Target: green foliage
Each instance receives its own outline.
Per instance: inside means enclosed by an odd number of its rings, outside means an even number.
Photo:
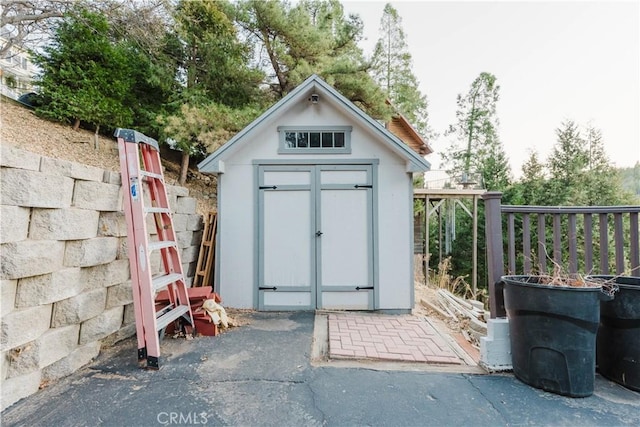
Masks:
[[[517,205],[564,206],[605,206],[638,204],[638,200],[622,188],[618,172],[609,161],[604,150],[604,142],[600,131],[592,126],[582,128],[573,121],[564,121],[556,131],[557,141],[546,163],[542,164],[538,159],[537,153],[533,152],[523,167],[523,178],[504,192],[502,199],[502,204]],[[547,259],[547,268],[549,273],[553,268],[551,243],[553,239],[553,217],[547,214],[545,235],[538,235],[537,225],[530,229],[532,252],[527,255],[535,267],[541,258]],[[585,223],[579,215],[575,220],[576,228],[578,271],[584,271]],[[516,248],[522,248],[523,239],[522,222],[516,219],[514,235]],[[567,215],[561,217],[560,228],[560,236],[568,236],[570,228]],[[593,250],[595,259],[599,259],[602,247],[598,238],[588,243]],[[593,218],[592,235],[599,236],[601,224],[599,218]],[[560,264],[565,267],[569,262],[569,251],[563,246]],[[525,255],[517,250],[516,270],[521,272]],[[614,262],[614,242],[609,240],[607,247],[610,263]],[[608,222],[608,235],[610,240],[614,234],[614,222],[610,216]],[[546,244],[547,249],[538,249],[537,241]],[[624,235],[628,236],[628,223],[625,223]],[[539,218],[534,215],[531,219],[533,225]]]
[[[583,190],[579,184],[582,180],[587,164],[587,153],[585,147],[585,142],[582,138],[577,124],[572,121],[566,121],[562,123],[561,127],[556,129],[557,142],[554,146],[547,162],[550,178],[548,184],[549,189],[548,193],[550,205],[565,205],[570,200],[578,201],[582,198],[580,192]]]
[[[174,47],[177,40],[169,34],[165,34],[162,42],[163,46],[163,51],[152,54],[142,49],[138,44],[131,40],[124,40],[128,47],[129,61],[136,66],[131,67],[130,77],[135,82],[129,90],[124,102],[133,111],[133,121],[131,126],[137,130],[148,135],[158,135],[160,130],[156,119],[158,115],[173,111],[169,102],[179,90],[178,83],[175,77],[177,66],[175,61],[169,53]]]
[[[376,44],[372,59],[371,74],[376,82],[382,87],[395,108],[407,118],[421,135],[428,138],[433,137],[435,132],[429,126],[427,109],[428,105],[427,97],[420,92],[418,80],[412,70],[412,57],[408,50],[405,34],[402,28],[402,20],[397,11],[391,4],[386,4],[383,13],[380,24],[380,37]]]
[[[510,169],[506,155],[498,136],[498,120],[496,114],[496,104],[499,98],[499,86],[494,75],[484,72],[474,80],[468,93],[464,97],[460,94],[457,99],[456,123],[452,124],[446,134],[455,136],[448,150],[441,154],[450,176],[462,176],[463,180],[472,173],[477,172],[481,174],[486,188],[490,190],[498,190],[507,186],[510,181]]]
[[[442,203],[436,213],[431,215],[429,226],[430,251],[432,255],[429,260],[429,265],[432,270],[437,270],[444,259],[450,257],[450,265],[451,275],[455,277],[464,277],[467,282],[471,283],[472,279],[468,278],[473,270],[472,260],[473,246],[473,220],[453,199]],[[478,287],[483,287],[487,282],[487,267],[485,253],[486,253],[484,203],[478,203],[478,242],[477,249],[478,257],[477,261]],[[456,238],[451,243],[450,248],[447,248],[446,242],[447,226],[449,231]],[[473,210],[472,202],[467,200],[459,200],[471,213]],[[453,214],[452,206],[456,210]]]
[[[624,190],[636,196],[636,200],[635,204],[640,204],[640,162],[636,162],[633,168],[622,168],[618,170],[621,178],[621,183]]]
[[[483,149],[479,150],[478,154],[485,156],[481,166],[481,174],[485,189],[494,190],[505,188],[510,184],[510,168],[507,156],[501,144],[499,143],[495,143]]]
[[[562,123],[560,128],[556,129],[557,141],[547,162],[549,178],[545,183],[546,189],[544,205],[609,205],[622,204],[629,201],[630,195],[623,191],[618,173],[611,164],[604,151],[604,144],[600,130],[588,125],[583,133],[575,122],[570,120]]]
[[[233,107],[239,107],[255,102],[255,98],[261,95],[258,88],[263,76],[259,70],[248,66],[251,56],[250,46],[239,41],[236,30],[232,20],[233,10],[230,4],[225,1],[196,1],[182,0],[177,5],[175,15],[177,26],[177,34],[182,43],[182,50],[180,54],[180,65],[184,71],[183,84],[186,90],[183,99],[200,97],[199,103],[217,102]]]
[[[183,104],[178,113],[172,115],[159,117],[158,120],[161,125],[164,136],[175,141],[177,148],[192,155],[203,156],[214,151],[218,148],[249,123],[260,113],[257,109],[250,107],[242,109],[236,109],[220,104],[212,103],[201,106],[194,106],[187,104]]]
[[[191,154],[202,155],[213,151],[257,115],[257,106],[266,102],[264,94],[259,87],[264,75],[260,70],[250,67],[251,51],[250,45],[240,41],[234,22],[235,11],[231,4],[225,1],[198,1],[180,0],[175,9],[176,32],[173,36],[177,43],[172,44],[175,61],[173,72],[179,83],[166,110],[158,114],[156,122],[161,126],[160,133],[175,142],[175,147],[183,152],[183,157],[179,182],[184,184]]]
[[[362,34],[362,22],[358,16],[345,17],[343,7],[338,0],[304,0],[291,5],[287,1],[275,0],[244,0],[237,3],[237,21],[245,38],[254,44],[254,50],[258,62],[267,73],[267,82],[276,99],[280,99],[312,74],[317,74],[357,105],[375,118],[386,119],[390,118],[390,111],[385,102],[385,95],[367,73],[367,65],[357,44]]]
[[[45,48],[43,54],[35,54],[34,62],[43,70],[37,79],[43,104],[36,111],[44,117],[63,122],[76,121],[84,121],[98,126],[104,124],[113,127],[127,127],[132,121],[132,109],[126,106],[125,100],[133,83],[129,61],[129,53],[125,45],[113,42],[110,37],[108,24],[105,18],[97,14],[81,10],[76,14],[62,21],[57,28],[51,44]]]
[[[523,204],[536,205],[541,205],[546,196],[544,186],[545,182],[544,165],[539,160],[537,152],[532,151],[529,158],[523,166],[523,177],[521,181],[525,188],[523,196]]]
[[[557,141],[545,163],[540,161],[538,152],[531,152],[522,169],[522,178],[512,185],[501,184],[494,188],[503,192],[502,203],[510,205],[572,206],[591,205],[624,205],[637,203],[630,194],[623,190],[618,174],[609,161],[604,150],[604,142],[600,131],[592,126],[581,129],[574,121],[565,121],[556,131]],[[456,218],[456,240],[451,249],[452,263],[452,273],[457,276],[468,274],[471,270],[470,258],[472,225],[466,217]],[[554,256],[539,252],[536,242],[540,241],[551,244],[553,229],[550,215],[547,219],[546,235],[539,237],[536,225],[531,228],[532,253],[526,255],[535,263],[541,257]],[[515,221],[515,244],[517,248],[522,248],[522,223]],[[479,257],[479,283],[483,284],[486,270],[485,257]],[[568,220],[565,216],[560,223],[562,236],[568,235]],[[584,224],[578,221],[576,232],[579,240],[584,234]],[[520,272],[524,260],[522,252],[517,255],[516,266]],[[484,226],[483,205],[479,206],[480,215],[478,224],[480,229]],[[599,222],[594,222],[593,236],[599,235]],[[436,230],[432,231],[432,241],[439,241],[436,222]],[[563,264],[568,262],[568,251],[563,251]],[[600,247],[594,242],[594,253],[599,256]],[[481,248],[485,241],[480,238],[479,245],[480,254],[485,251]],[[507,226],[503,223],[504,238],[506,242]],[[584,251],[584,244],[578,244],[578,252]],[[431,265],[435,268],[438,260],[432,260]],[[609,241],[609,250],[613,251],[613,243]],[[583,261],[580,262],[579,268],[584,268]],[[609,227],[613,227],[613,221],[609,221]],[[613,231],[609,229],[609,236],[613,236]],[[608,259],[614,260],[612,252]],[[483,236],[484,232],[480,230],[479,235]],[[547,262],[549,269],[552,263]]]
[[[620,179],[617,172],[610,162],[605,152],[601,131],[590,125],[586,128],[585,146],[587,162],[585,166],[584,181],[581,185],[584,189],[583,196],[584,204],[589,205],[609,205],[617,203],[622,189]]]

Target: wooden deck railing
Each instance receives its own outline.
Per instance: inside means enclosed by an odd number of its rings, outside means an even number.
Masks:
[[[517,206],[501,205],[501,193],[489,192],[482,195],[485,205],[486,239],[490,306],[491,318],[506,317],[500,277],[505,274],[524,274],[549,273],[558,267],[565,273],[633,275],[640,276],[640,261],[639,222],[640,206],[599,206],[577,207]],[[506,229],[506,241],[503,232],[503,222]]]

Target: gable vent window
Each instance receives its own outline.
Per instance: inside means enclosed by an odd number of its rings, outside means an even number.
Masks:
[[[352,127],[348,126],[328,127],[289,127],[282,126],[277,129],[280,135],[279,142],[279,153],[284,154],[307,154],[311,153],[320,154],[350,154],[351,150],[350,142],[350,138]]]

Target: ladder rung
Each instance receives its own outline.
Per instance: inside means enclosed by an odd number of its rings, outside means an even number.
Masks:
[[[190,307],[189,305],[181,305],[166,313],[157,318],[156,327],[158,331],[163,329],[172,322],[176,320],[189,311]]]
[[[152,284],[154,291],[156,291],[168,285],[181,279],[183,279],[183,275],[178,273],[172,273],[170,274],[157,275],[152,278]]]
[[[146,213],[167,213],[167,214],[171,213],[171,210],[169,208],[157,207],[146,207],[144,209]]]
[[[162,174],[154,173],[146,171],[141,170],[139,174],[143,177],[147,177],[157,179],[163,180],[163,176]]]
[[[154,242],[149,242],[148,246],[149,252],[156,250],[162,249],[164,248],[177,247],[177,245],[175,241],[158,241]]]

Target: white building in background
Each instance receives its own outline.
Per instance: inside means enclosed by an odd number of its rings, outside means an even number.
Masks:
[[[0,59],[0,79],[1,77],[0,92],[4,95],[15,100],[22,94],[33,91],[33,79],[36,72],[36,68],[31,59],[29,52],[20,46],[14,45]],[[4,45],[7,41],[5,37],[0,37],[0,44]]]

